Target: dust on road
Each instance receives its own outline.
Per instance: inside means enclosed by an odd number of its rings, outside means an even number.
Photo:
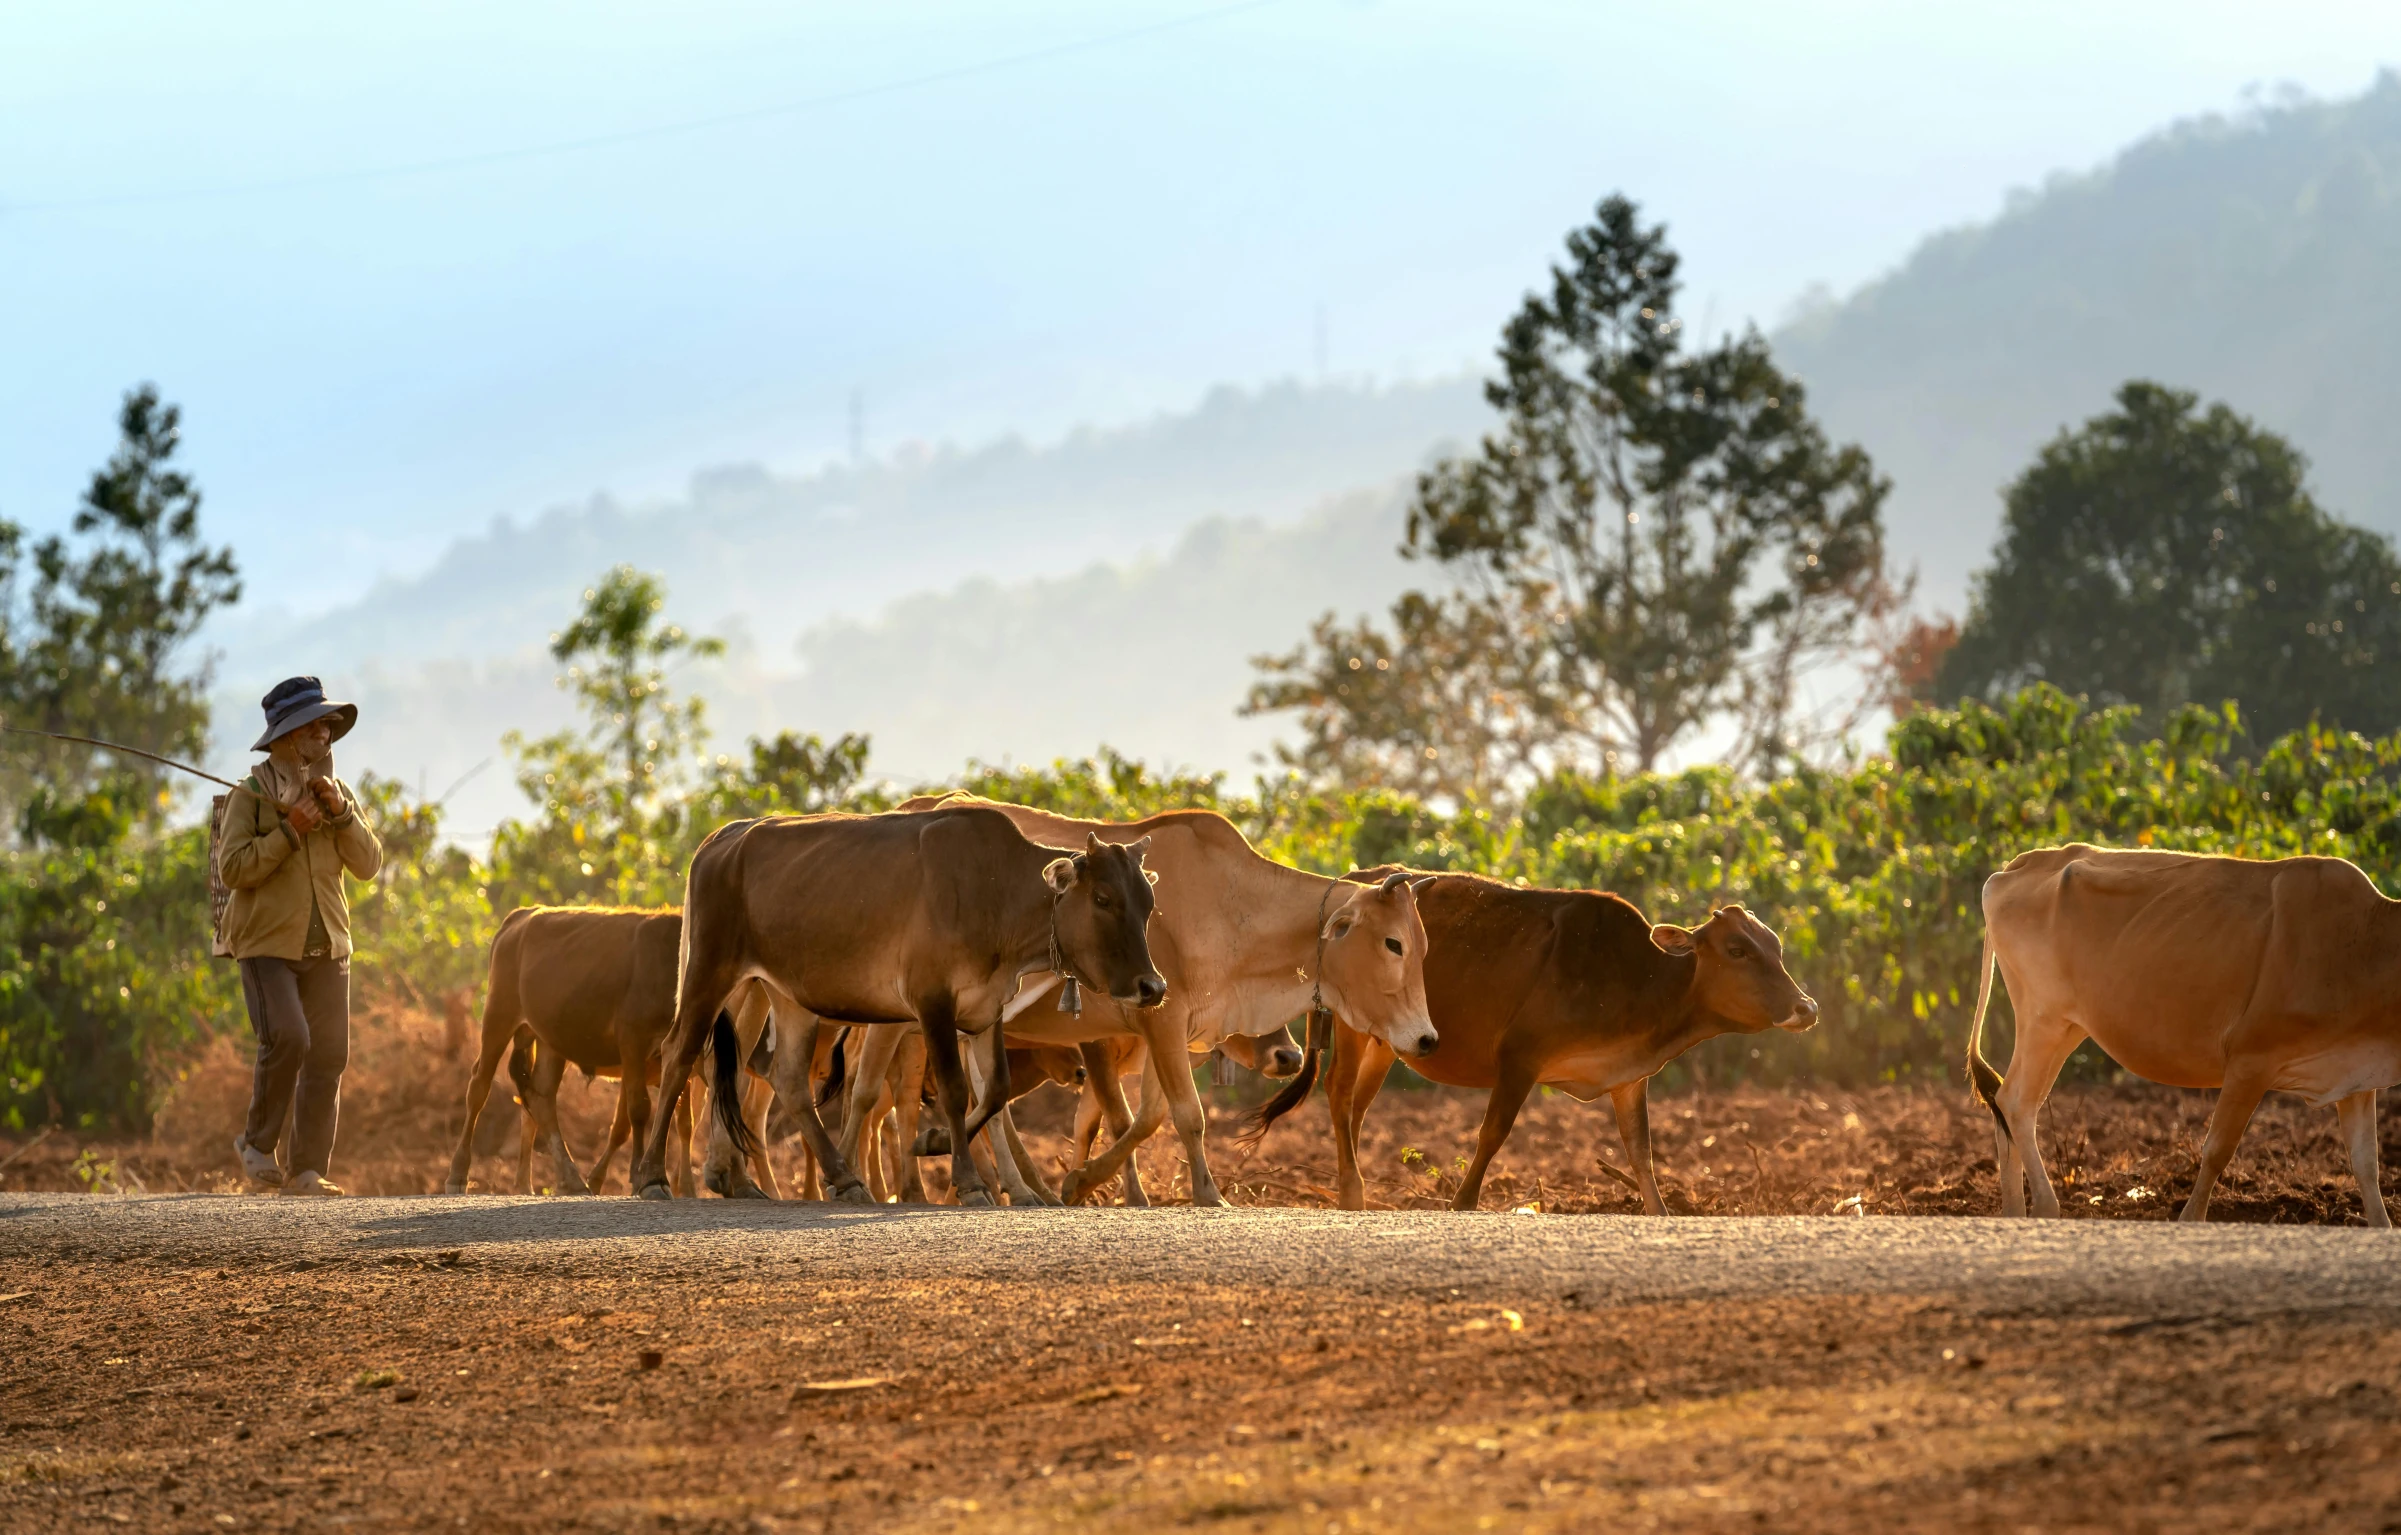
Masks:
[[[1038,1529],[1289,1531],[1639,1528],[2380,1529],[2401,1524],[2401,1238],[2367,1231],[1927,1220],[1697,1221],[1265,1211],[879,1212],[601,1201],[13,1198],[0,1201],[0,1528],[809,1530]]]

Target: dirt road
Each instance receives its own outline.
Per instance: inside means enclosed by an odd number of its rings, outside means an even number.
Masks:
[[[630,1201],[135,1199],[23,1195],[0,1198],[0,1529],[181,1529],[1044,1530],[1861,1529],[2401,1529],[2401,1236],[2334,1229],[1885,1219],[1687,1220],[1275,1210],[913,1211]]]

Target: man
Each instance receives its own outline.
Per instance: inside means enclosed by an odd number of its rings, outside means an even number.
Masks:
[[[252,1103],[235,1150],[251,1183],[296,1194],[340,1194],[327,1175],[338,1123],[339,1088],[349,1049],[348,976],[351,945],[343,872],[368,880],[380,869],[381,847],[348,788],[333,776],[331,745],[356,724],[356,705],[327,701],[317,677],[295,677],[280,683],[262,700],[268,726],[252,749],[268,756],[228,798],[219,861],[220,876],[233,893],[225,917],[228,945],[240,968],[247,1008],[258,1042]],[[288,1183],[273,1157],[288,1107],[295,1117]]]

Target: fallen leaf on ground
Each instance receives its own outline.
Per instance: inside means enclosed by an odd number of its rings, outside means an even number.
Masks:
[[[1140,1384],[1114,1384],[1090,1388],[1075,1395],[1072,1400],[1075,1405],[1091,1405],[1110,1400],[1139,1394],[1143,1388]]]
[[[795,1395],[808,1394],[827,1395],[866,1390],[893,1384],[891,1377],[858,1377],[849,1379],[800,1383],[795,1389]]]

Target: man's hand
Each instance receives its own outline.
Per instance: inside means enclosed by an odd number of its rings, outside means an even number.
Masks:
[[[315,830],[325,820],[325,814],[318,801],[312,798],[304,798],[286,810],[285,814],[293,829],[299,836],[306,836]]]
[[[321,776],[310,781],[309,786],[325,816],[337,819],[346,808],[341,790],[333,779]]]

